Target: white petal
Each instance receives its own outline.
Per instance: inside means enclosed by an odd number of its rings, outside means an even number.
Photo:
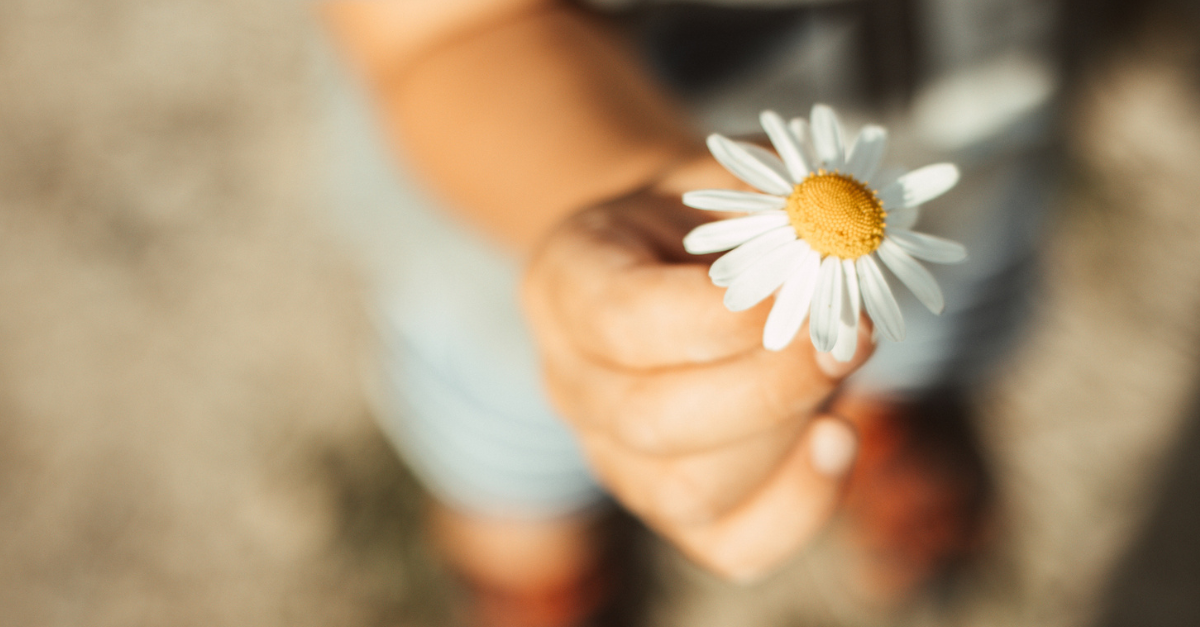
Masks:
[[[910,208],[904,205],[904,187],[898,182],[894,182],[881,188],[877,193],[877,195],[885,211],[890,213],[894,211]]]
[[[717,134],[711,134],[707,140],[707,144],[714,157],[730,172],[752,186],[767,193],[786,196],[792,192],[792,186],[785,178],[766,164],[758,160],[737,143]]]
[[[919,217],[919,207],[910,207],[906,208],[888,209],[885,223],[888,232],[897,229],[902,230],[912,228],[916,223]]]
[[[885,188],[907,172],[907,169],[897,166],[888,166],[890,167],[880,168],[873,176],[869,178],[869,187],[876,190],[881,190]]]
[[[776,297],[776,301],[770,312],[764,329],[763,342],[764,348],[775,351],[782,350],[790,343],[807,317],[814,293],[820,266],[820,254],[810,249],[801,259],[798,265],[784,283]]]
[[[839,323],[838,337],[833,348],[829,351],[835,360],[841,362],[849,362],[853,357],[857,347],[857,328]],[[848,306],[843,303],[843,307]]]
[[[820,166],[828,170],[834,170],[842,168],[844,164],[845,150],[841,127],[833,109],[826,105],[818,104],[813,107],[811,115],[811,128],[813,140]]]
[[[809,170],[801,149],[801,144],[789,130],[783,118],[773,111],[767,110],[760,113],[760,121],[769,138],[785,164],[791,176],[793,182],[800,183],[807,175]]]
[[[682,201],[684,205],[698,209],[721,211],[746,212],[754,212],[768,210],[780,210],[785,208],[787,203],[786,199],[778,196],[732,190],[712,189],[691,191],[683,194]]]
[[[885,153],[887,142],[887,130],[880,126],[873,125],[862,128],[848,156],[845,171],[860,181],[870,181],[877,171]]]
[[[812,249],[799,239],[769,252],[761,257],[737,277],[727,290],[724,297],[724,303],[730,311],[740,311],[753,307],[779,288],[803,256]]]
[[[789,223],[787,213],[780,211],[769,211],[749,216],[711,222],[696,227],[682,240],[686,251],[692,254],[703,254],[731,249],[767,231]]]
[[[895,243],[885,238],[876,253],[887,266],[913,293],[929,310],[936,314],[940,314],[944,308],[944,298],[939,286],[928,270],[906,253]]]
[[[857,279],[857,274],[853,260],[847,259],[841,259],[842,270],[844,274],[844,306],[841,313],[841,321],[846,324],[852,324],[856,326],[861,307],[861,303],[859,295],[859,283]]]
[[[815,348],[821,352],[828,352],[834,347],[837,337],[842,301],[843,277],[840,260],[833,256],[827,256],[821,263],[811,309],[810,335]]]
[[[914,257],[936,263],[948,264],[961,262],[967,258],[967,252],[965,246],[957,242],[927,234],[897,229],[888,229],[887,237],[893,241],[902,249]]]
[[[768,167],[783,180],[788,182],[789,188],[789,195],[791,188],[791,175],[787,167],[778,155],[763,147],[758,145],[746,142],[734,142],[744,149],[752,156]]]
[[[804,118],[793,118],[788,123],[788,129],[795,139],[806,164],[811,172],[816,167],[817,159],[812,144],[811,129]]]
[[[843,259],[841,262],[844,282],[843,296],[837,341],[831,353],[835,360],[843,362],[850,361],[854,355],[857,347],[858,324],[861,305],[857,275],[853,260]]]
[[[804,118],[797,117],[789,120],[788,127],[797,143],[803,149],[811,140],[808,124]]]
[[[863,255],[856,260],[856,267],[865,307],[875,326],[876,331],[890,340],[897,342],[902,341],[905,335],[905,327],[901,311],[882,272],[871,255]]]
[[[789,224],[768,231],[744,243],[715,261],[710,268],[709,275],[715,285],[724,287],[730,285],[745,270],[756,262],[759,258],[777,248],[797,240],[795,230]]]
[[[924,167],[901,176],[893,183],[883,188],[880,194],[881,200],[886,194],[885,207],[910,207],[922,204],[939,196],[954,186],[959,181],[959,171],[954,164],[942,163]],[[900,201],[895,200],[899,192]]]

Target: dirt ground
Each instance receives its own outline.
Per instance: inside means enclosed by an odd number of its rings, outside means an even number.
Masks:
[[[312,168],[319,156],[313,50],[315,26],[306,3],[265,0],[7,0],[0,9],[0,626],[447,625],[456,594],[418,531],[420,494],[371,420],[361,384],[372,346],[360,274],[331,233]],[[896,620],[916,625],[1200,625],[1195,590],[1200,590],[1200,436],[1197,349],[1200,344],[1200,101],[1195,82],[1196,45],[1163,25],[1143,45],[1122,53],[1096,78],[1071,115],[1069,190],[1047,243],[1045,283],[1030,336],[985,399],[984,437],[1005,514],[994,550],[949,604],[929,599]],[[879,625],[884,619],[836,590],[835,558],[818,548],[763,584],[744,589],[715,581],[655,545],[657,593],[649,613],[655,625]]]

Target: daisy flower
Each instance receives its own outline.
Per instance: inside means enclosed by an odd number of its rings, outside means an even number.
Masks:
[[[731,250],[712,264],[709,274],[715,285],[727,287],[723,303],[732,311],[746,310],[777,292],[764,329],[763,346],[778,351],[790,343],[807,317],[813,346],[847,362],[855,352],[860,312],[864,305],[879,335],[898,342],[906,335],[903,317],[879,262],[885,266],[935,315],[944,309],[944,298],[936,280],[916,259],[939,263],[955,263],[966,259],[966,249],[959,243],[910,230],[917,220],[919,205],[946,192],[958,182],[959,170],[951,163],[931,165],[898,176],[880,172],[887,137],[884,127],[867,125],[849,146],[833,109],[820,103],[812,108],[811,124],[800,118],[786,122],[774,111],[764,111],[759,118],[778,155],[760,147],[713,134],[706,141],[714,157],[735,176],[763,193],[728,190],[698,190],[683,194],[683,204],[699,209],[751,214],[704,224],[690,232],[683,241],[688,253],[703,254]]]

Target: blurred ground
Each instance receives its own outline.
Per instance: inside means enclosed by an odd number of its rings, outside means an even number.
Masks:
[[[320,189],[310,173],[315,160],[312,28],[305,3],[276,1],[10,0],[0,5],[0,575],[0,625],[444,625],[454,596],[417,532],[419,494],[372,423],[359,384],[371,343],[356,273],[323,224]],[[995,551],[949,606],[921,605],[906,619],[916,624],[1025,625],[1200,625],[1184,592],[1200,589],[1195,567],[1197,515],[1196,355],[1200,340],[1200,176],[1200,110],[1194,76],[1197,46],[1167,23],[1113,61],[1072,115],[1070,192],[1048,244],[1046,288],[1032,336],[986,399],[985,434],[1006,512]],[[742,590],[715,582],[660,547],[655,625],[820,625],[871,621],[870,610],[837,591],[837,564],[820,549],[760,586]]]
[[[0,3],[0,416],[0,625],[391,625],[406,616],[421,621],[436,613],[438,589],[428,577],[404,577],[423,545],[413,532],[417,503],[400,467],[367,416],[358,382],[367,336],[355,275],[318,223],[319,189],[309,174],[313,163],[310,22],[305,3],[242,2],[32,2]]]

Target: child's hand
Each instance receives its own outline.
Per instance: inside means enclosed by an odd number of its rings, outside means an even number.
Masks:
[[[683,253],[681,237],[707,216],[682,206],[675,196],[657,196],[646,192],[576,214],[551,234],[531,263],[525,282],[525,305],[543,358],[548,391],[558,410],[576,429],[596,474],[621,502],[697,561],[724,576],[741,579],[757,577],[804,545],[831,515],[858,444],[849,424],[820,410],[841,379],[859,367],[872,351],[870,324],[860,325],[859,353],[846,365],[816,354],[810,342],[797,340],[780,353],[762,349],[761,336],[770,301],[746,312],[731,313],[722,306],[722,290],[709,282],[706,261]]]

